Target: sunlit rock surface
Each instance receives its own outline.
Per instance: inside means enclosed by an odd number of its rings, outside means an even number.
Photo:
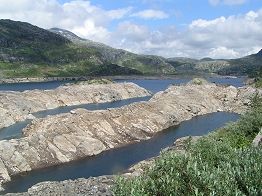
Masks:
[[[151,93],[145,89],[140,87],[133,83],[120,83],[98,84],[88,84],[81,82],[79,84],[69,85],[63,85],[55,89],[47,90],[27,90],[23,92],[5,91],[0,91],[0,128],[7,127],[17,122],[22,121],[29,119],[33,119],[34,117],[32,113],[45,110],[52,109],[62,106],[68,106],[84,104],[95,103],[103,103],[132,98],[150,96]]]

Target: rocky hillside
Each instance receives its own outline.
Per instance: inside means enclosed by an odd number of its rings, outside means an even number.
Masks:
[[[181,74],[186,72],[191,73],[199,72],[206,73],[215,73],[221,75],[245,76],[249,76],[253,77],[254,75],[261,66],[262,68],[262,50],[261,50],[256,54],[254,54],[240,58],[236,59],[217,59],[206,58],[199,60],[187,58],[170,58],[166,60],[175,67],[177,72]]]
[[[215,73],[221,75],[237,75],[235,76],[252,75],[261,65],[261,51],[257,54],[250,55],[242,58],[226,60],[227,59],[218,59],[204,58],[200,60],[189,58],[178,57],[176,58],[169,58],[167,59],[159,56],[151,55],[140,55],[136,54],[120,49],[116,49],[101,43],[92,41],[87,39],[83,39],[77,36],[69,31],[57,28],[54,28],[49,31],[51,31],[67,38],[74,43],[78,45],[89,47],[97,50],[107,59],[112,62],[124,67],[128,67],[133,68],[142,72],[142,73],[157,74],[161,73],[162,74],[188,75],[192,74],[194,75],[197,73],[201,75],[209,73]]]
[[[139,74],[141,73],[137,70],[121,67],[112,63],[102,56],[100,52],[90,47],[84,47],[74,44],[68,39],[55,33],[48,31],[24,22],[8,20],[0,20],[0,77],[44,77],[73,76],[106,75]]]
[[[113,63],[114,63],[123,67],[130,68],[140,71],[141,73],[148,74],[172,74],[176,73],[175,69],[171,64],[167,62],[165,58],[159,56],[151,55],[140,55],[136,54],[120,49],[116,49],[101,43],[92,41],[87,39],[83,39],[77,36],[71,32],[63,29],[55,28],[51,28],[50,31],[58,34],[63,36],[63,37],[67,38],[77,45],[82,46],[84,46],[88,48],[92,48],[100,52],[103,56],[105,58]]]
[[[218,60],[206,58],[200,60],[187,58],[165,58],[153,55],[139,55],[120,49],[113,48],[104,44],[81,38],[69,31],[57,28],[45,30],[27,23],[23,22],[8,20],[0,20],[0,78],[11,78],[18,77],[22,78],[33,77],[66,77],[89,76],[122,75],[174,75],[178,76],[183,75],[189,76],[192,75],[207,75],[212,73],[223,75],[252,75],[261,65],[261,51],[257,54],[251,55],[238,59],[224,60],[222,59]]]
[[[262,67],[262,49],[256,54],[254,54],[246,56],[242,58],[228,60],[227,62],[229,62],[230,66],[219,70],[218,73],[218,74],[225,75],[233,75],[231,74],[240,75],[248,75],[252,77],[254,77],[256,74],[257,70],[261,69]]]

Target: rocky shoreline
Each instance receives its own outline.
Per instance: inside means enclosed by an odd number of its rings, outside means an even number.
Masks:
[[[255,89],[249,86],[238,88],[231,86],[216,85],[211,83],[205,84],[205,82],[200,80],[196,80],[184,86],[172,85],[167,89],[154,95],[148,102],[139,102],[118,108],[96,111],[90,111],[83,109],[75,109],[71,113],[61,114],[40,119],[35,119],[22,131],[26,137],[9,141],[0,141],[0,170],[2,182],[6,182],[10,180],[12,175],[44,167],[46,167],[97,154],[109,149],[151,138],[154,134],[171,126],[176,125],[195,116],[221,111],[239,113],[243,113],[248,107],[250,97],[254,94]],[[200,83],[204,85],[195,85]]]
[[[29,78],[4,78],[0,79],[0,84],[17,83],[40,82],[44,82],[61,81],[85,81],[95,79],[100,79],[104,78],[112,80],[122,80],[139,79],[143,80],[158,79],[192,79],[198,77],[199,77],[199,75],[194,75],[190,74],[192,75],[156,75],[158,76],[151,75],[153,76],[147,75],[129,75],[109,76],[90,76],[70,77],[49,77]],[[201,75],[202,78],[238,78],[235,76],[222,76],[215,74],[205,74]]]
[[[159,155],[146,160],[144,160],[133,165],[121,174],[115,175],[106,175],[95,177],[91,177],[87,179],[81,178],[75,180],[53,181],[40,182],[29,188],[27,192],[19,193],[11,193],[6,195],[21,196],[40,195],[38,196],[47,195],[65,195],[72,196],[70,195],[89,196],[111,196],[111,190],[114,185],[117,178],[121,175],[122,177],[131,178],[142,175],[142,173],[145,171],[142,169],[154,163],[155,160],[159,158]],[[184,137],[176,140],[173,146],[168,147],[163,151],[170,151],[170,150],[181,153],[186,153],[186,149],[184,143],[184,141],[189,137]],[[253,141],[254,145],[256,146],[262,143],[262,130]],[[195,143],[201,136],[192,136],[191,139],[191,143]],[[261,141],[259,144],[257,140]]]
[[[75,180],[53,181],[40,182],[29,188],[27,192],[19,193],[10,193],[5,195],[21,196],[40,195],[38,196],[47,195],[77,195],[82,196],[86,195],[99,196],[111,196],[111,189],[119,175],[121,175],[125,177],[130,178],[141,175],[143,172],[143,168],[153,163],[155,159],[160,158],[157,156],[137,163],[132,166],[126,170],[122,174],[114,175],[106,175],[95,177],[91,177],[87,179],[81,178]],[[186,152],[184,145],[184,141],[189,137],[182,137],[184,138],[177,139],[174,143],[174,145],[163,150],[171,150],[182,153]],[[193,144],[200,137],[194,136],[191,141]]]
[[[56,108],[62,106],[68,106],[85,104],[94,103],[102,103],[115,101],[139,97],[151,96],[152,94],[148,91],[146,89],[142,88],[135,84],[126,82],[124,83],[114,83],[107,80],[96,80],[99,81],[103,81],[108,84],[90,84],[86,82],[79,82],[75,84],[62,85],[55,89],[47,90],[27,90],[23,92],[7,91],[0,91],[0,129],[14,124],[21,121],[34,118],[33,113],[40,111]]]

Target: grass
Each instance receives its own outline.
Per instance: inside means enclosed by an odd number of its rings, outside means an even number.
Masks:
[[[86,85],[101,84],[110,84],[117,83],[113,81],[108,79],[91,79],[93,80],[84,81],[80,81],[73,83],[69,83],[63,84],[63,86],[67,86],[80,85]]]
[[[145,169],[144,173],[140,176],[129,179],[120,176],[112,190],[112,195],[154,195],[158,196],[165,195],[262,195],[262,169],[261,165],[262,159],[262,146],[254,147],[251,143],[256,134],[259,132],[262,126],[262,104],[261,99],[256,92],[252,100],[251,109],[235,123],[231,123],[211,133],[200,138],[195,144],[191,144],[190,139],[186,141],[185,145],[187,149],[187,153],[181,154],[174,151],[164,151],[160,153],[160,158],[155,160],[154,164]]]

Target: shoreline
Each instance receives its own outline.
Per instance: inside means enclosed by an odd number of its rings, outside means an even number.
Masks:
[[[109,76],[87,76],[67,77],[46,77],[26,78],[4,78],[0,79],[0,84],[22,83],[39,82],[44,82],[65,81],[84,81],[94,79],[102,79],[100,78],[115,80],[156,80],[160,79],[164,80],[175,79],[192,79],[197,77],[206,78],[204,79],[213,78],[235,78],[242,77],[244,78],[246,76],[222,76],[215,74],[208,74],[206,75],[156,75],[129,75]]]
[[[73,130],[83,130],[83,127],[90,126],[90,134],[99,129],[103,133],[108,135],[107,140],[102,141],[108,145],[104,146],[99,143],[95,149],[90,153],[94,155],[101,150],[110,149],[121,145],[127,142],[125,135],[132,133],[131,141],[143,140],[149,137],[149,134],[158,132],[166,128],[186,120],[190,120],[193,116],[202,115],[208,113],[223,111],[238,113],[243,106],[243,109],[248,106],[244,103],[247,98],[247,92],[253,89],[242,89],[243,93],[240,93],[239,89],[232,87],[219,86],[213,84],[209,85],[172,86],[164,92],[156,94],[151,102],[137,104],[120,109],[111,109],[101,112],[90,112],[82,109],[74,110],[74,113],[69,114],[57,115],[55,119],[50,117],[36,121],[25,129],[29,136],[34,134],[34,141],[37,132],[41,133],[39,139],[40,146],[34,146],[34,149],[45,149],[41,147],[44,146],[54,147],[50,143],[56,141],[57,146],[63,146],[61,138],[56,138],[56,134],[60,135],[64,134],[68,141],[75,141],[72,139],[76,134],[69,135],[63,130],[70,130],[72,123],[78,128]],[[16,140],[16,144],[5,142],[3,140],[3,148],[2,152],[5,152],[4,146],[10,145],[17,153],[29,155],[27,149],[20,152],[21,146],[33,143],[29,140]],[[29,171],[37,168],[35,163],[40,163],[47,158],[49,158],[49,154],[45,154],[41,151],[37,151],[40,160],[36,160],[26,163],[30,169],[21,167],[18,171]],[[66,154],[62,154],[58,149],[55,154],[60,156],[49,159],[51,164],[65,162]],[[107,128],[114,127],[118,127],[119,124],[125,127],[125,134],[114,134]],[[2,166],[8,166],[16,165],[20,166],[19,162],[12,162],[13,160],[9,163]],[[95,140],[99,141],[103,138],[99,136],[95,138],[89,138],[95,145]],[[42,142],[41,138],[49,138],[47,143]],[[56,130],[56,133],[49,135],[50,130]],[[93,125],[93,121],[97,121],[97,119],[101,119],[98,123]],[[174,111],[181,111],[181,114],[174,114]],[[115,142],[115,135],[119,136],[117,142]],[[6,154],[5,164],[9,155],[10,154]],[[64,121],[65,118],[70,119],[70,122]],[[72,160],[80,157],[73,157],[72,153]],[[73,146],[78,147],[70,143],[69,147]],[[11,166],[5,170],[10,171]],[[78,135],[78,138],[82,138],[82,135]],[[128,115],[128,122],[125,120]],[[146,131],[141,133],[141,129]],[[188,96],[190,91],[190,99]],[[10,175],[14,175],[15,171]],[[145,120],[145,118],[151,120]],[[123,122],[127,122],[125,125]],[[46,127],[49,127],[47,131]]]

